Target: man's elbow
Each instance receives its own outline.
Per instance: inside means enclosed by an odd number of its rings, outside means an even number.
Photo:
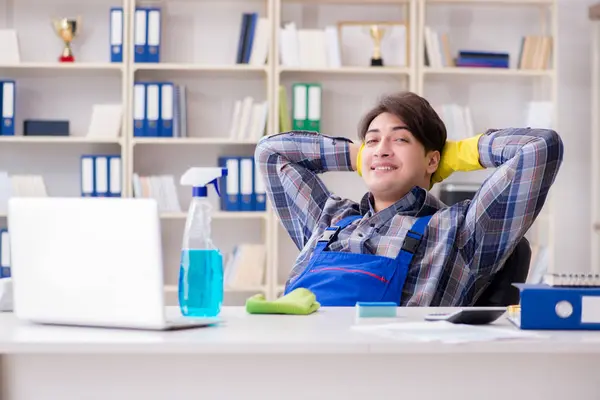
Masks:
[[[254,157],[256,164],[260,166],[266,164],[269,158],[274,152],[269,142],[269,136],[262,136],[259,140],[255,148]]]
[[[537,159],[544,164],[554,166],[553,169],[558,170],[563,160],[564,146],[561,136],[553,129],[534,129],[536,138],[532,143],[535,148],[534,153]]]

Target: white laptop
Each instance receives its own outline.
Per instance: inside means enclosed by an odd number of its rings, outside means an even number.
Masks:
[[[10,198],[8,208],[8,227],[11,236],[10,240],[14,297],[14,313],[19,318],[37,323],[160,330],[177,329],[210,325],[219,322],[219,318],[189,318],[177,313],[174,319],[167,318],[165,303],[160,224],[156,200],[150,199],[107,198],[46,198]],[[171,264],[168,268],[179,268]]]

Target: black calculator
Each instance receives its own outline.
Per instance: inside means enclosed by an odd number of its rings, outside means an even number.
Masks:
[[[468,308],[462,309],[449,313],[433,313],[425,315],[425,320],[430,321],[446,321],[457,324],[480,325],[490,324],[502,316],[507,311],[506,307],[482,307],[480,308]]]

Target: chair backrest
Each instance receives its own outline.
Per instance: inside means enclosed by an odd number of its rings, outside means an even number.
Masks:
[[[491,283],[477,300],[474,306],[477,307],[505,306],[518,304],[520,296],[519,289],[511,285],[514,283],[524,283],[527,279],[531,258],[531,248],[528,240],[524,237],[517,245],[510,256],[505,263],[503,268],[495,275]]]

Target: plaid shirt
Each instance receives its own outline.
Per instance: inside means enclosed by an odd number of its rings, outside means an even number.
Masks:
[[[286,132],[262,138],[256,149],[255,158],[265,182],[268,197],[281,222],[300,251],[287,283],[297,277],[308,265],[317,240],[326,228],[349,215],[359,214],[363,217],[340,232],[337,239],[329,247],[331,251],[371,254],[395,258],[400,250],[406,234],[418,216],[433,214],[423,240],[411,263],[403,290],[401,306],[471,306],[489,283],[493,275],[504,263],[539,214],[557,174],[563,158],[563,143],[554,130],[510,128],[485,132],[479,141],[480,164],[486,168],[498,167],[479,189],[473,200],[447,206],[424,189],[416,187],[393,205],[375,214],[372,205],[372,197],[368,192],[359,203],[334,195],[328,190],[318,175],[328,171],[352,171],[349,149],[350,139],[302,131]]]

